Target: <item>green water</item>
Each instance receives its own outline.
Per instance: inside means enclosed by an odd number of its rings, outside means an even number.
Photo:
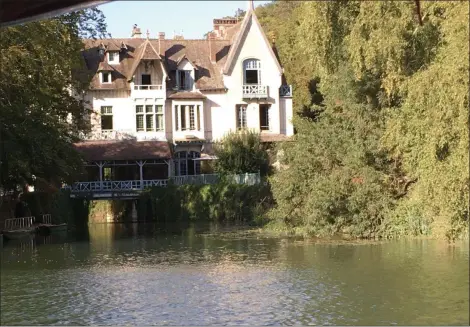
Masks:
[[[469,325],[469,242],[450,245],[445,242],[420,240],[371,243],[306,242],[266,237],[246,232],[230,233],[215,227],[187,228],[183,230],[162,231],[152,225],[92,225],[86,233],[40,237],[5,243],[1,249],[1,325],[236,325],[240,324],[273,325]]]

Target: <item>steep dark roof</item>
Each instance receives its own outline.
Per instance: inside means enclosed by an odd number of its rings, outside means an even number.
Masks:
[[[94,90],[105,89],[121,89],[130,90],[130,86],[127,80],[130,75],[135,71],[135,67],[142,58],[159,56],[169,76],[167,83],[167,89],[172,89],[176,84],[175,72],[178,60],[184,57],[188,59],[193,65],[197,67],[197,71],[195,84],[197,89],[224,89],[224,85],[221,71],[225,62],[231,44],[231,40],[211,40],[213,47],[216,52],[216,62],[212,63],[210,59],[209,40],[165,40],[137,38],[121,39],[84,40],[85,45],[85,49],[82,53],[88,69],[94,75],[90,84],[90,89]],[[101,59],[98,50],[101,42],[107,47],[110,42],[117,44],[124,43],[127,47],[127,51],[120,51],[120,64],[111,66],[114,68],[113,77],[113,82],[107,85],[101,84],[97,72],[100,62],[106,58]]]
[[[85,160],[90,161],[119,160],[133,160],[156,159],[167,159],[171,158],[171,151],[168,142],[162,141],[112,141],[106,140],[108,141],[86,141],[77,143],[73,146],[84,156]]]

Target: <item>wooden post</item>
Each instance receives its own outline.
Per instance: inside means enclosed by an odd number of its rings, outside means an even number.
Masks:
[[[143,166],[145,163],[145,161],[139,160],[140,161],[136,161],[139,166],[140,172],[140,189],[143,189]]]
[[[100,190],[103,190],[103,171],[104,163],[100,161],[97,165],[99,167],[100,183]]]
[[[172,176],[172,161],[171,159],[169,160],[165,160],[165,162],[168,166],[168,178],[169,180]]]

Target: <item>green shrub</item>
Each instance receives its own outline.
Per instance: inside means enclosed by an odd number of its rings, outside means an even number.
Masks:
[[[259,134],[248,130],[244,130],[239,132],[227,134],[221,142],[215,145],[214,150],[218,159],[215,163],[215,171],[222,174],[233,174],[254,173],[261,172],[262,176],[268,174],[268,155],[266,150],[261,142]]]

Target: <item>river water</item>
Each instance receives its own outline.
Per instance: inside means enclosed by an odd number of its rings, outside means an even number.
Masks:
[[[469,243],[465,242],[450,245],[442,241],[416,240],[385,242],[320,242],[275,238],[244,231],[234,232],[220,226],[192,227],[181,230],[174,228],[164,231],[153,225],[91,225],[85,233],[39,237],[5,243],[1,249],[1,325],[236,325],[240,324],[273,325],[469,325]]]

